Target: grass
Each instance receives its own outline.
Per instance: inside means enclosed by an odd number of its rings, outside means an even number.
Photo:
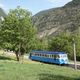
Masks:
[[[57,65],[46,64],[33,61],[27,60],[24,61],[24,63],[20,63],[16,61],[10,57],[11,58],[7,57],[6,57],[2,55],[0,57],[0,80],[80,80],[80,70],[75,71],[73,68],[66,67]]]
[[[80,70],[76,71],[74,69],[61,66],[56,65],[44,64],[42,63],[41,65],[40,63],[36,64],[36,62],[34,63],[24,63],[22,64],[15,61],[1,60],[0,63],[0,80],[80,80],[80,71],[78,71]]]

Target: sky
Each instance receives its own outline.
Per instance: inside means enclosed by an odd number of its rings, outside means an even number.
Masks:
[[[6,11],[4,12],[8,13],[10,9],[14,9],[18,6],[20,6],[20,7],[28,10],[31,11],[33,15],[39,12],[40,11],[52,8],[59,7],[60,7],[73,0],[0,0],[0,7],[1,7]]]

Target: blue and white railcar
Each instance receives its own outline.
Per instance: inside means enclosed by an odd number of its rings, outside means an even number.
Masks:
[[[68,64],[68,58],[66,53],[64,52],[57,52],[43,51],[32,51],[29,56],[30,59],[40,61],[49,63],[62,64]]]

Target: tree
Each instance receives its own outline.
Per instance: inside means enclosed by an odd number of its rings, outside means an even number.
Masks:
[[[33,25],[31,19],[31,13],[27,10],[23,9],[19,7],[15,8],[17,9],[11,10],[10,10],[9,14],[7,16],[4,20],[0,29],[0,36],[1,42],[3,46],[3,48],[6,48],[14,51],[16,55],[17,59],[17,61],[19,61],[19,57],[20,55],[24,55],[24,53],[29,52],[33,46],[34,45],[31,45],[33,42],[35,38],[36,30],[36,29]]]
[[[72,41],[69,35],[63,34],[62,34],[58,36],[53,38],[49,41],[49,50],[54,51],[62,51],[63,53],[63,51],[67,53],[68,53],[70,59],[74,58],[73,57],[73,52]]]
[[[38,50],[48,50],[48,42],[47,38],[39,39],[37,37],[36,41],[36,45],[35,49]]]

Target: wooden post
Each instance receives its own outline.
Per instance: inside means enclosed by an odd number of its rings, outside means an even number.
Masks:
[[[74,38],[73,39],[73,46],[74,58],[74,62],[75,70],[77,70],[77,66],[76,59],[76,48]]]

